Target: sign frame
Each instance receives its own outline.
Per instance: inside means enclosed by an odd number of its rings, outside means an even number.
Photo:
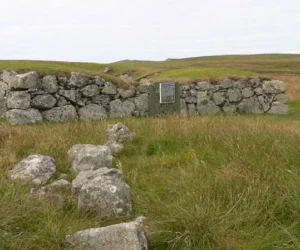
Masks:
[[[175,103],[176,95],[176,83],[172,82],[164,82],[159,84],[159,91],[160,103],[162,104]],[[165,88],[172,88],[172,97],[171,95],[163,97],[165,96],[162,95],[163,91],[161,90]],[[171,97],[170,99],[172,100],[167,100],[163,98],[167,98],[165,97]]]

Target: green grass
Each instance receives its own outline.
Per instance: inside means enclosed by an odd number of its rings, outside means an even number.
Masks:
[[[300,180],[300,133],[299,120],[291,118],[285,120],[275,116],[271,119],[267,116],[221,116],[170,117],[160,118],[121,119],[136,135],[134,140],[126,144],[125,149],[114,158],[114,167],[122,168],[126,182],[131,186],[134,212],[131,217],[114,220],[105,220],[88,216],[80,217],[76,211],[76,200],[69,197],[67,207],[57,209],[46,202],[38,201],[27,196],[31,186],[8,180],[6,172],[16,163],[28,155],[39,153],[49,155],[56,159],[57,173],[51,182],[61,173],[67,173],[69,180],[73,178],[67,158],[67,151],[74,144],[80,143],[103,144],[105,140],[105,130],[108,124],[118,120],[56,124],[45,123],[29,126],[13,126],[5,122],[0,123],[0,169],[3,174],[0,178],[0,249],[65,249],[64,238],[66,234],[92,227],[99,227],[123,221],[128,221],[140,215],[148,217],[146,224],[150,249],[298,249],[300,245],[300,207],[299,202]]]
[[[258,74],[250,71],[237,69],[223,68],[189,68],[185,69],[176,69],[166,70],[154,76],[153,79],[167,79],[171,80],[186,79],[194,79],[194,80],[206,78],[216,78],[230,76],[258,76]]]
[[[78,71],[92,75],[100,75],[111,81],[117,83],[121,82],[118,76],[127,72],[131,72],[133,78],[136,80],[146,77],[151,81],[163,79],[164,76],[170,76],[176,78],[176,71],[181,69],[186,81],[194,80],[193,77],[198,77],[215,76],[213,71],[217,69],[216,74],[221,77],[226,77],[234,75],[243,76],[262,74],[269,76],[276,74],[289,74],[300,75],[300,55],[280,54],[263,55],[245,55],[223,56],[217,56],[190,58],[169,60],[157,62],[151,61],[138,61],[130,60],[107,64],[68,62],[34,61],[0,60],[0,69],[21,70],[37,70],[43,72],[64,72]],[[114,70],[107,74],[103,73],[104,67],[110,67]],[[162,78],[159,77],[161,74]]]

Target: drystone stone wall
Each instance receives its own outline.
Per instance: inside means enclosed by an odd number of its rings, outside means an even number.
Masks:
[[[112,83],[98,76],[90,77],[82,73],[72,72],[70,77],[54,75],[43,76],[36,72],[29,72],[21,74],[4,70],[0,75],[0,117],[6,117],[12,124],[30,124],[44,120],[58,122],[64,122],[78,120],[100,120],[109,117],[138,116],[144,116],[149,114],[148,101],[148,94],[150,83],[144,83],[137,86],[131,86],[127,89],[119,88]],[[288,98],[285,85],[282,81],[256,78],[246,78],[237,80],[229,79],[221,80],[213,84],[207,81],[194,82],[190,84],[181,85],[181,113],[195,115],[215,114],[220,112],[231,113],[249,113],[260,114],[264,113],[277,114],[288,114]]]

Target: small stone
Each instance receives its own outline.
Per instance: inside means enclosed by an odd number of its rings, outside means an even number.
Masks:
[[[38,95],[33,98],[31,102],[31,106],[34,108],[41,109],[50,109],[55,106],[56,102],[57,102],[55,98],[51,95],[47,94],[49,95]]]
[[[121,143],[133,140],[135,134],[130,131],[128,127],[127,127],[121,123],[116,123],[118,124],[109,125],[106,131],[106,136],[109,142],[110,141],[114,141],[118,143]]]
[[[80,91],[84,97],[91,97],[95,96],[99,94],[100,90],[98,86],[99,85],[93,84],[92,85],[88,85],[81,89]]]
[[[58,84],[56,76],[51,75],[43,77],[42,82],[42,89],[47,93],[52,94],[57,92],[58,90]]]
[[[117,94],[117,89],[115,85],[109,82],[106,82],[104,87],[101,92],[103,94],[109,95],[113,95]]]
[[[107,118],[107,114],[105,109],[100,105],[94,104],[89,104],[79,109],[78,112],[80,119],[85,120],[102,120]]]

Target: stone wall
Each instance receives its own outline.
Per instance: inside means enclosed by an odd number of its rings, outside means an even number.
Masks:
[[[29,124],[44,120],[59,122],[64,122],[82,119],[100,120],[109,117],[138,116],[144,116],[148,114],[148,92],[150,83],[146,83],[135,86],[131,86],[127,89],[122,89],[100,77],[90,77],[81,73],[72,72],[70,77],[54,75],[42,76],[36,72],[20,73],[4,71],[0,76],[0,117],[6,117],[12,124]],[[245,78],[236,80],[229,79],[221,80],[213,84],[207,81],[194,82],[188,85],[181,85],[181,113],[195,115],[215,114],[220,112],[231,113],[249,113],[260,114],[264,113],[277,114],[288,114],[288,99],[284,82],[276,80],[267,80],[256,78]]]

